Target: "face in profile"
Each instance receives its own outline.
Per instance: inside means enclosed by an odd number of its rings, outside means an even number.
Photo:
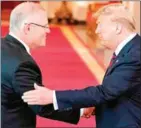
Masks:
[[[115,23],[111,20],[110,16],[100,16],[97,21],[97,26],[96,31],[95,31],[98,36],[101,41],[102,39],[101,43],[104,47],[109,48],[111,48],[111,46],[114,41],[116,35],[116,31],[115,27],[116,27]]]

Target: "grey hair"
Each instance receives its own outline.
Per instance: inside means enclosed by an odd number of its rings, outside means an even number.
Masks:
[[[13,32],[19,30],[22,26],[24,22],[28,19],[28,17],[32,16],[34,13],[38,13],[36,12],[40,10],[44,10],[40,5],[40,4],[33,2],[24,2],[20,4],[13,9],[10,16],[10,24],[9,31]]]

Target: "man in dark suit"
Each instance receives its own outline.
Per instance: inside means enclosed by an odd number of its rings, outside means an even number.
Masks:
[[[1,118],[2,128],[36,128],[36,115],[39,115],[43,117],[66,122],[69,123],[75,124],[79,121],[80,113],[80,109],[63,111],[55,111],[52,104],[48,105],[29,105],[23,102],[21,98],[24,92],[29,90],[34,89],[34,82],[35,82],[42,86],[42,78],[40,70],[36,63],[30,55],[30,48],[35,48],[40,46],[44,46],[46,41],[46,33],[50,33],[49,32],[47,17],[45,10],[38,4],[30,2],[26,2],[17,6],[12,12],[10,18],[10,33],[6,37],[2,39],[1,46],[1,67],[1,108],[2,115]]]
[[[66,109],[87,107],[94,106],[96,107],[95,113],[96,115],[96,122],[97,128],[141,128],[141,77],[140,79],[141,73],[141,63],[140,54],[141,49],[140,45],[141,41],[141,38],[135,31],[134,19],[133,18],[126,7],[121,4],[114,4],[103,7],[97,14],[97,22],[98,26],[97,27],[96,32],[102,40],[102,44],[106,47],[115,51],[112,58],[109,66],[105,74],[102,84],[95,87],[93,86],[80,90],[53,91],[43,87],[39,87],[32,91],[26,92],[23,97],[24,101],[29,103],[36,104],[43,104],[40,99],[36,98],[35,94],[42,97],[39,98],[44,99],[44,104],[53,103],[53,96],[55,94],[58,107],[57,109],[62,110]],[[42,94],[42,90],[47,93]]]

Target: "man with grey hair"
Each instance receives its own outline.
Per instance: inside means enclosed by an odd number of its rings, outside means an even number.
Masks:
[[[66,122],[69,123],[75,124],[79,121],[80,113],[80,109],[73,110],[55,111],[52,104],[48,105],[29,105],[22,100],[21,97],[25,91],[30,91],[28,90],[34,89],[34,82],[35,82],[42,86],[42,78],[40,70],[38,66],[31,56],[30,54],[30,50],[45,45],[46,41],[46,36],[50,31],[48,24],[47,16],[45,11],[39,4],[32,2],[24,2],[16,7],[12,12],[10,18],[10,33],[6,37],[2,39],[1,46],[1,74],[1,110],[2,114],[1,118],[2,128],[36,128],[36,115],[39,115],[43,117]]]
[[[97,17],[97,27],[96,32],[102,41],[102,45],[109,49],[113,50],[114,52],[113,56],[104,77],[102,84],[97,86],[93,86],[80,90],[55,91],[42,87],[36,86],[35,90],[24,93],[23,97],[24,101],[30,104],[48,104],[53,103],[53,95],[56,95],[57,109],[61,110],[69,108],[77,108],[95,106],[96,108],[96,124],[97,128],[141,128],[141,77],[140,79],[141,73],[141,61],[140,57],[141,49],[140,45],[141,41],[141,37],[136,33],[135,28],[134,19],[131,14],[126,7],[121,4],[112,4],[107,6],[106,6],[99,10],[96,15]],[[40,99],[36,96],[40,96]]]

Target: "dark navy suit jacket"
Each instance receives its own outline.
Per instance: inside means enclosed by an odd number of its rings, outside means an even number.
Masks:
[[[117,57],[112,66],[107,69],[105,76],[101,85],[94,87],[95,86],[90,87],[80,90],[56,91],[56,95],[59,109],[64,109],[81,108],[85,107],[96,106],[96,122],[97,128],[141,128],[141,60],[140,56],[141,50],[140,43],[141,45],[141,37],[137,34],[133,39],[124,46]]]
[[[25,104],[21,98],[21,97],[25,91],[33,90],[34,88],[34,84],[35,82],[42,86],[42,78],[40,70],[37,64],[27,52],[24,46],[17,40],[8,34],[6,37],[2,39],[1,46],[1,99],[1,118],[2,128],[35,128],[36,126],[36,114],[47,118],[53,119],[76,124],[79,120],[80,114],[80,110],[55,111],[54,112],[53,105],[40,106],[36,105],[32,105],[28,106],[26,103]]]

